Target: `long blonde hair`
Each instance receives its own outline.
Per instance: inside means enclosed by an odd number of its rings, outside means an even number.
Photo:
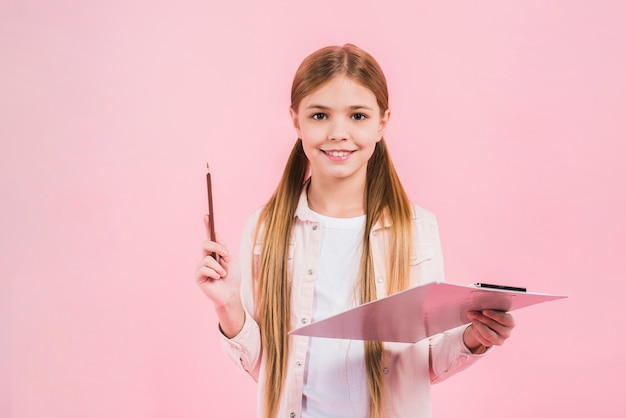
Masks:
[[[288,248],[293,228],[295,212],[308,174],[309,163],[304,153],[302,142],[298,138],[291,152],[277,189],[261,213],[255,235],[263,228],[262,247],[258,265],[256,271],[255,300],[266,364],[265,375],[264,418],[273,418],[277,413],[285,381],[289,345],[290,291],[288,273]],[[412,237],[412,208],[391,161],[383,138],[377,144],[373,154],[368,162],[364,200],[366,211],[366,222],[360,266],[359,301],[365,303],[376,299],[373,261],[369,233],[377,222],[386,214],[391,218],[391,230],[387,237],[389,258],[387,266],[388,277],[387,292],[392,293],[408,288]],[[335,46],[323,48],[306,57],[298,69],[293,80],[291,96],[291,107],[296,113],[301,100],[336,75],[344,75],[366,87],[374,93],[382,115],[388,108],[388,94],[386,80],[380,67],[371,55],[351,43],[341,47]],[[370,418],[381,418],[384,414],[383,343],[376,341],[365,341],[365,365],[368,378]]]

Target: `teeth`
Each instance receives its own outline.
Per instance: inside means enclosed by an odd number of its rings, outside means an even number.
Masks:
[[[348,155],[349,153],[350,152],[342,151],[329,151],[328,154],[334,157],[344,157]]]

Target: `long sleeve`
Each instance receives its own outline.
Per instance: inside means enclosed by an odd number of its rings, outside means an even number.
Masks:
[[[466,347],[463,341],[463,335],[468,325],[463,325],[433,336],[429,340],[429,365],[431,382],[436,383],[444,380],[448,377],[468,367],[485,354],[475,355]],[[428,221],[423,229],[430,235],[432,242],[432,259],[423,264],[421,275],[429,281],[435,281],[440,282],[444,281],[442,251],[436,217],[432,214],[427,212],[422,215]]]
[[[492,349],[480,355],[474,354],[465,346],[463,339],[463,334],[468,325],[464,325],[436,335],[430,338],[429,342],[430,354],[430,377],[432,383],[437,383],[442,381],[450,376],[463,370],[471,365]]]
[[[243,329],[234,337],[229,339],[220,332],[221,344],[225,352],[235,363],[240,368],[246,372],[256,381],[258,380],[261,360],[261,343],[259,327],[253,316],[254,311],[255,312],[252,287],[253,283],[252,271],[253,253],[255,246],[253,242],[253,237],[260,210],[257,210],[248,220],[245,226],[240,248],[241,296],[245,312],[245,319]]]

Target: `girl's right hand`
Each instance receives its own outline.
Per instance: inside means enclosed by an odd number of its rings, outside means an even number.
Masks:
[[[204,293],[213,303],[219,318],[222,330],[227,337],[235,336],[243,325],[244,312],[240,297],[240,274],[237,261],[231,257],[225,244],[218,238],[217,242],[206,239],[202,244],[202,258],[196,267],[195,279]],[[204,218],[207,236],[210,236],[208,214]],[[213,253],[217,255],[217,260],[213,257]]]

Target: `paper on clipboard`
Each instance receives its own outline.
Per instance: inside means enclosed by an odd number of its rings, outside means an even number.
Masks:
[[[375,301],[364,304],[344,312],[299,328],[289,333],[295,335],[360,340],[367,340],[414,343],[428,337],[470,322],[467,316],[468,311],[488,309],[509,311],[544,302],[565,298],[568,296],[478,288],[454,284],[433,282],[428,284],[412,288]]]

